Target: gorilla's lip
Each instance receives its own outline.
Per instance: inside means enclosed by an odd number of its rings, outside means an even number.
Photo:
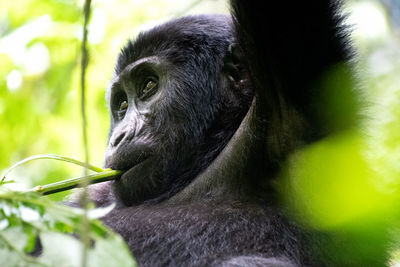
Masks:
[[[134,164],[129,167],[125,169],[121,170],[122,171],[122,175],[119,177],[123,177],[125,174],[129,174],[135,171],[136,168],[141,165],[150,160],[151,157],[148,155],[144,157],[142,157],[135,162]]]
[[[106,156],[105,164],[105,168],[108,168],[114,170],[118,170],[122,172],[122,174],[134,168],[141,163],[146,160],[151,156],[151,153],[149,153],[142,151],[143,152],[136,153],[129,155],[112,155],[112,154],[107,158]]]

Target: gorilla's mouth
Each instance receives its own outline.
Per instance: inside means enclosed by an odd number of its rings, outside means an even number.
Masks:
[[[130,172],[145,161],[149,159],[153,153],[144,149],[134,151],[136,152],[129,154],[122,150],[118,150],[106,155],[104,167],[112,169],[121,171],[123,173]]]
[[[120,178],[121,179],[129,178],[135,175],[135,176],[139,174],[143,171],[144,167],[148,165],[151,161],[151,157],[149,156],[145,156],[147,157],[142,157],[134,162],[134,164],[127,168],[122,170],[123,173],[122,174]]]

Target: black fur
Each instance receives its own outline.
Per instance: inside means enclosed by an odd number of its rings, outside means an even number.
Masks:
[[[192,16],[174,20],[141,34],[123,48],[116,65],[115,76],[108,92],[112,116],[109,147],[106,153],[106,167],[127,171],[117,182],[92,186],[91,197],[99,207],[117,201],[117,207],[103,218],[104,222],[123,236],[141,266],[280,266],[317,265],[322,263],[314,251],[303,245],[307,233],[298,229],[285,216],[278,204],[272,184],[277,172],[289,153],[302,146],[348,125],[331,125],[317,114],[317,103],[322,90],[318,86],[325,73],[338,64],[350,62],[351,54],[347,41],[347,32],[343,29],[339,3],[325,0],[295,1],[239,1],[231,1],[233,18],[221,15]],[[157,78],[157,93],[142,101],[138,94],[146,76]],[[124,99],[128,99],[129,107],[125,112],[117,111]]]

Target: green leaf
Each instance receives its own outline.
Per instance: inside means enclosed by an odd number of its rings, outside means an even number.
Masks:
[[[94,266],[92,267],[103,266],[122,266],[133,267],[137,266],[136,262],[133,259],[131,253],[129,249],[121,237],[115,234],[111,234],[108,238],[104,239],[98,239],[95,241],[94,248],[89,251],[89,257],[88,266]]]
[[[61,205],[46,198],[41,198],[38,194],[14,192],[5,190],[0,192],[0,256],[1,262],[7,262],[7,266],[79,266],[83,246],[81,241],[74,236],[80,229],[84,212],[82,209]],[[99,221],[91,219],[101,217],[105,215],[115,207],[112,205],[108,207],[88,210],[89,225],[88,238],[94,241],[94,245],[89,248],[88,266],[136,266],[128,248],[121,237],[113,232]],[[36,238],[40,238],[42,246],[42,254],[37,257],[32,257],[26,254],[34,250],[36,243]]]
[[[41,260],[50,266],[65,267],[71,267],[80,266],[80,262],[82,250],[82,246],[81,242],[77,239],[71,236],[60,233],[54,232],[47,232],[40,235],[41,242],[43,249],[42,255],[40,256]]]

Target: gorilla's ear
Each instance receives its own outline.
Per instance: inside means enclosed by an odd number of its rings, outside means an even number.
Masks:
[[[243,60],[244,54],[240,46],[236,43],[232,43],[228,47],[224,61],[224,72],[228,80],[229,86],[238,88],[240,84],[243,83],[246,77],[245,71],[243,67]]]

